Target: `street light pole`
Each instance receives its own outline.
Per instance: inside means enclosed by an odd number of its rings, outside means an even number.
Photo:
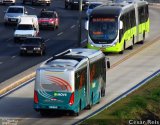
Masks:
[[[81,45],[81,30],[82,16],[82,0],[79,0],[79,16],[78,29],[78,47],[82,46]]]

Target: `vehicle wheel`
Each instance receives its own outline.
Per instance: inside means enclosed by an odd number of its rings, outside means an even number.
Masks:
[[[98,105],[100,102],[101,95],[99,91],[99,99],[97,103]]]
[[[57,30],[59,26],[57,24],[56,28]]]
[[[32,5],[35,5],[35,2],[32,1]]]
[[[93,92],[92,95],[90,103],[87,107],[88,110],[89,108],[89,111],[92,107],[93,103]]]
[[[25,54],[20,52],[20,56],[25,56],[23,55]]]
[[[45,49],[44,51],[43,49],[43,55],[47,54],[46,53]]]
[[[18,43],[18,40],[16,39],[13,40],[15,41],[13,42]]]
[[[132,39],[132,45],[128,48],[132,50],[133,49],[134,41],[134,35]]]
[[[145,31],[143,34],[143,40],[139,42],[141,43],[139,44],[144,44],[145,36]]]
[[[57,29],[56,28],[55,24],[53,27],[53,30]]]
[[[74,8],[73,4],[72,6],[71,4],[71,10],[75,9]]]
[[[126,44],[124,40],[123,50],[119,52],[119,54],[123,54],[125,49],[126,49]]]
[[[65,9],[69,8],[67,7],[69,6],[65,4]]]
[[[4,25],[7,26],[8,25],[7,22],[4,22]]]
[[[101,92],[101,97],[104,97],[105,95],[105,89],[102,89]]]
[[[48,111],[46,110],[40,110],[41,117],[42,116],[47,116],[48,115]]]
[[[79,113],[81,109],[81,101],[79,102],[78,111],[74,113],[74,116],[79,116]]]
[[[43,51],[41,50],[39,54],[41,57],[43,55]]]
[[[23,0],[23,2],[21,3],[25,4],[25,1]]]

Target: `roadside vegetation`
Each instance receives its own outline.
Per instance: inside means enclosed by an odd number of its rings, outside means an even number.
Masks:
[[[87,125],[129,125],[129,121],[132,120],[139,121],[137,120],[145,121],[150,120],[154,121],[158,121],[160,125],[160,75],[154,78],[146,84],[135,91],[129,95],[125,98],[119,101],[110,107],[106,109],[100,113],[80,124]]]

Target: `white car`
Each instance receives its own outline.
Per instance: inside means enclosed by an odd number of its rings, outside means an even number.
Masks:
[[[14,41],[16,42],[21,41],[28,37],[34,37],[38,36],[39,32],[39,30],[38,19],[36,15],[28,15],[24,16],[21,16],[21,17],[16,29],[15,28],[14,37]]]
[[[5,4],[10,4],[14,5],[16,1],[14,0],[2,0],[2,3]]]
[[[9,6],[6,12],[5,11],[4,20],[5,25],[6,24],[10,23],[14,23],[17,24],[19,20],[19,19],[22,15],[26,15],[28,13],[25,8],[24,6]]]
[[[98,6],[103,4],[103,2],[90,2],[86,12],[87,16],[89,16],[93,9]]]

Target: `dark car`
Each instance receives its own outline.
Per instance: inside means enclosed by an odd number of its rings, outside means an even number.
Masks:
[[[38,20],[40,28],[41,28],[44,27],[42,28],[46,27],[56,29],[59,27],[59,18],[57,12],[54,10],[42,10],[39,16],[38,15]]]
[[[46,45],[44,39],[40,37],[28,37],[30,38],[26,38],[23,43],[22,45],[21,43],[20,51],[20,55],[31,54],[37,54],[41,55],[45,54],[46,50]]]
[[[68,8],[70,8],[72,9],[79,8],[79,4],[80,0],[65,0],[65,6],[66,10]],[[88,7],[89,1],[87,0],[82,0],[82,8],[84,9]]]

